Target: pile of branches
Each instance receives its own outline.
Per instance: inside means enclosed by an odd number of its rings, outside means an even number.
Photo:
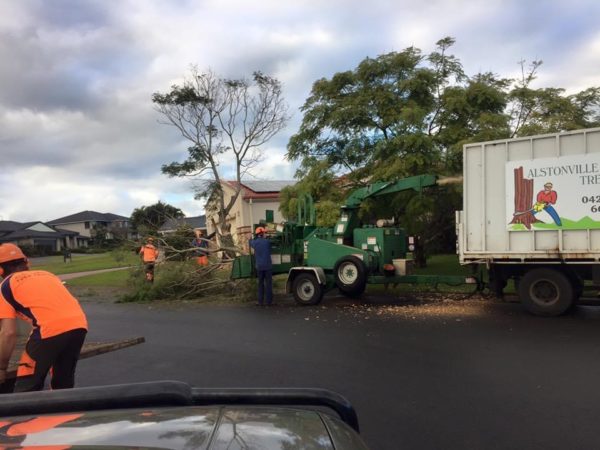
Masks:
[[[202,250],[210,255],[208,265],[201,265],[196,261],[199,254],[198,248],[189,246],[189,239],[182,245],[181,239],[155,238],[155,243],[158,247],[161,255],[155,267],[155,281],[151,284],[145,282],[142,264],[133,275],[133,292],[123,296],[120,301],[129,302],[134,301],[199,299],[213,296],[240,297],[240,293],[248,292],[254,290],[240,288],[250,280],[231,280],[229,276],[233,259],[229,258],[227,254],[235,254],[240,252],[240,248],[216,247],[213,240],[205,239],[210,245]]]

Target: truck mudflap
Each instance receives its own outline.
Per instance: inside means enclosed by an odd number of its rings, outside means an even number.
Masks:
[[[129,347],[146,342],[144,337],[136,337],[117,341],[105,342],[88,342],[83,345],[79,358],[80,360]],[[26,344],[26,339],[20,339],[17,343],[9,364],[6,375],[6,382],[0,385],[0,393],[6,393],[11,392],[16,376],[19,360]]]

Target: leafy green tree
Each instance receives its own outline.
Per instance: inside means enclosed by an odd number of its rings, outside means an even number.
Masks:
[[[130,218],[130,222],[133,228],[142,234],[155,234],[162,225],[169,219],[177,219],[185,217],[184,213],[180,209],[160,201],[155,204],[134,209]]]
[[[543,62],[538,60],[531,63],[529,68],[525,68],[525,61],[520,61],[521,71],[521,78],[517,80],[509,95],[512,132],[510,137],[550,133],[577,129],[595,127],[600,126],[600,87],[591,87],[571,95],[565,95],[565,90],[561,88],[546,88],[534,89],[530,87],[536,78],[538,69]]]
[[[503,111],[506,101],[505,96],[493,96],[491,92],[497,80],[490,76],[467,81],[460,62],[447,51],[455,41],[451,37],[438,41],[436,52],[426,55],[414,47],[363,60],[356,69],[335,74],[330,80],[322,79],[315,82],[310,95],[302,108],[304,115],[299,131],[291,139],[288,146],[288,159],[300,161],[301,165],[297,176],[301,177],[300,186],[308,179],[312,180],[309,185],[336,185],[328,180],[344,173],[344,188],[321,193],[311,192],[323,205],[326,200],[339,205],[349,192],[374,181],[395,179],[422,173],[444,173],[452,170],[453,160],[449,145],[468,137],[469,131],[463,131],[466,125],[476,132],[486,128],[485,124],[490,121],[508,123]],[[373,221],[376,216],[399,219],[405,212],[405,206],[415,194],[405,193],[392,199],[363,204],[362,218],[366,222]],[[434,215],[439,209],[433,208]]]
[[[392,180],[423,173],[451,175],[462,172],[462,147],[466,143],[600,125],[599,109],[600,89],[592,88],[570,95],[557,88],[535,89],[531,87],[542,61],[535,61],[527,72],[524,68],[521,80],[512,80],[489,73],[466,75],[458,58],[449,53],[455,39],[447,37],[438,41],[436,50],[427,56],[415,47],[363,60],[355,69],[334,74],[332,78],[317,80],[301,110],[304,115],[298,132],[289,140],[287,157],[291,160],[300,162],[298,189],[308,189],[319,202],[330,201],[339,204],[340,189],[320,192],[310,186],[333,185],[329,180],[343,175],[347,191],[381,180]],[[370,221],[378,214],[382,217],[393,217],[407,226],[412,233],[422,235],[428,244],[449,250],[454,248],[454,236],[450,231],[445,238],[439,236],[439,230],[453,230],[453,211],[460,208],[460,190],[446,188],[437,191],[431,190],[422,194],[402,193],[384,201],[365,203],[362,220]],[[284,199],[282,210],[290,209],[292,194]]]
[[[297,198],[300,193],[309,193],[317,202],[315,205],[317,224],[319,226],[333,226],[339,217],[339,206],[345,197],[346,190],[343,179],[338,179],[327,164],[323,162],[318,162],[311,166],[311,170],[295,185],[284,188],[280,194],[280,210],[285,218],[289,220],[295,220],[297,213]]]

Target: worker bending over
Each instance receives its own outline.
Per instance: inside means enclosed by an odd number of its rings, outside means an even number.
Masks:
[[[76,298],[71,295],[58,277],[46,271],[36,270],[30,272],[27,258],[18,246],[8,243],[0,245],[0,273],[4,278],[0,286],[0,383],[4,383],[10,359],[14,351],[17,337],[16,317],[32,324],[33,328],[19,362],[14,392],[36,391],[43,389],[47,373],[51,371],[51,389],[73,388],[74,384],[75,369],[88,327],[86,317]]]
[[[154,245],[154,238],[148,237],[145,245],[142,246],[139,252],[140,257],[143,263],[145,268],[145,272],[146,280],[151,283],[154,281],[154,274],[155,264],[158,257],[159,251]]]

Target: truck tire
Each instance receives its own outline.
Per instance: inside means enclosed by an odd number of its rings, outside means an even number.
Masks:
[[[360,296],[365,290],[367,279],[367,270],[365,264],[359,257],[348,255],[340,258],[334,265],[334,279],[336,285],[342,294],[353,297]]]
[[[292,284],[293,295],[296,302],[300,305],[315,305],[321,302],[324,293],[323,286],[318,281],[315,275],[311,273],[300,273],[295,278]]]
[[[569,278],[560,271],[552,269],[543,268],[539,268],[528,271],[520,280],[518,291],[519,297],[525,308],[532,314],[544,316],[556,316],[565,313],[573,304],[575,300],[575,294],[574,289]]]

